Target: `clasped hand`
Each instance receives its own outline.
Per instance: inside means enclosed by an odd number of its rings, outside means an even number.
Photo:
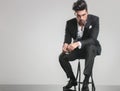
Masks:
[[[72,51],[79,46],[79,43],[77,42],[76,42],[69,44],[65,43],[63,46],[62,51],[65,53],[71,52]]]

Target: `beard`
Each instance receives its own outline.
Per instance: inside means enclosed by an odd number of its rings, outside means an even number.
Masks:
[[[84,20],[80,20],[78,21],[79,25],[84,26],[85,25],[85,21]]]

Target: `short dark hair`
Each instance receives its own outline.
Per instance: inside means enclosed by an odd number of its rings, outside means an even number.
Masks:
[[[73,8],[71,8],[75,11],[83,10],[86,9],[87,11],[87,2],[86,4],[85,0],[79,0],[75,2],[74,1]]]

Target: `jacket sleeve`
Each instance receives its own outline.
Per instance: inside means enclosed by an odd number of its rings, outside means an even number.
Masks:
[[[66,43],[70,44],[72,39],[71,37],[70,30],[70,25],[68,21],[66,23],[65,34],[64,39],[64,43]]]
[[[90,44],[96,44],[99,31],[99,18],[97,16],[97,19],[96,17],[92,23],[92,28],[89,30],[87,31],[90,31],[90,34],[88,38],[84,40],[82,40],[80,41],[82,45],[82,47],[83,47]]]

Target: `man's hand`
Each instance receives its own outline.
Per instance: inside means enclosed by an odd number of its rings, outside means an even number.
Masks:
[[[79,43],[78,42],[74,42],[74,43],[69,44],[67,48],[70,53],[72,51],[79,46]]]
[[[66,42],[64,45],[63,43],[62,51],[65,53],[69,52],[68,51],[67,47],[68,49],[68,44]]]

